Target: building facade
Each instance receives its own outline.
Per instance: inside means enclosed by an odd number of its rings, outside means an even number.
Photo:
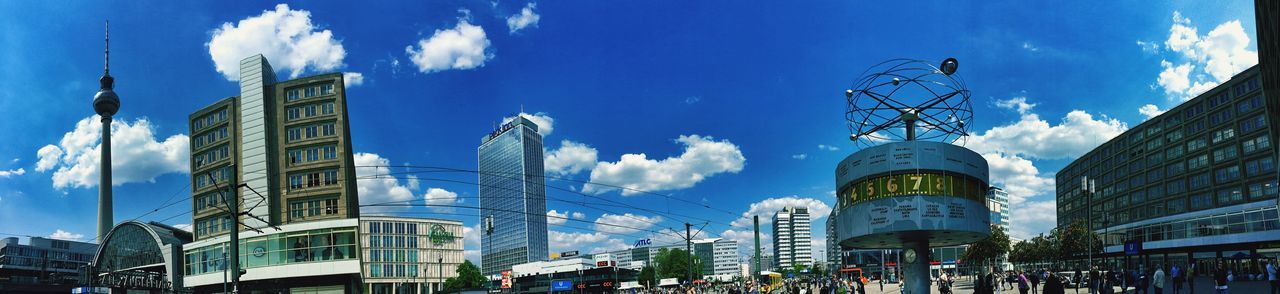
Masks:
[[[493,219],[493,233],[482,237],[482,252],[483,274],[493,275],[509,269],[514,265],[537,261],[544,261],[549,259],[546,216],[546,201],[542,138],[535,123],[521,116],[517,116],[497,130],[483,137],[478,148],[479,215],[481,223],[485,223],[485,219]]]
[[[1276,159],[1275,99],[1262,94],[1258,65],[1236,74],[1233,78],[1210,90],[1136,126],[1078,158],[1057,174],[1057,225],[1061,227],[1079,221],[1104,237],[1106,263],[1110,266],[1172,264],[1186,266],[1193,263],[1209,269],[1216,258],[1224,258],[1234,270],[1246,270],[1255,265],[1252,256],[1274,256],[1280,253],[1280,227],[1277,223],[1277,180]],[[1087,177],[1093,191],[1085,191],[1082,179]],[[1126,243],[1131,244],[1129,255],[1125,250]]]
[[[772,219],[775,264],[775,268],[791,268],[796,265],[810,266],[812,264],[811,219],[807,207],[785,207],[780,211],[776,212]]]
[[[187,262],[220,264],[231,230],[239,227],[242,265],[246,272],[241,278],[241,289],[277,291],[351,292],[360,289],[360,253],[356,241],[359,211],[355,171],[346,106],[345,84],[341,73],[329,73],[278,82],[270,63],[260,54],[240,61],[239,95],[222,99],[190,114],[193,230],[195,241],[183,246]],[[223,276],[205,266],[188,266],[184,284],[198,291],[221,289]],[[234,201],[240,210],[230,214],[227,201]]]
[[[702,272],[704,276],[709,276],[713,275],[722,277],[737,276],[739,271],[738,249],[737,241],[720,238],[713,238],[693,241],[693,249],[695,256],[702,262]]]
[[[360,240],[362,256],[363,279],[365,293],[382,294],[419,294],[436,293],[442,290],[444,281],[457,276],[456,270],[463,261],[463,224],[459,221],[437,219],[381,216],[365,216],[360,219]]]
[[[78,282],[81,269],[91,261],[98,246],[92,243],[34,237],[30,237],[27,244],[21,244],[18,237],[0,238],[0,293],[68,293]]]
[[[1003,229],[1007,232],[1009,230],[1010,220],[1010,206],[1008,193],[999,187],[992,187],[988,190],[987,199],[987,205],[990,211],[990,220],[991,224],[996,225]]]

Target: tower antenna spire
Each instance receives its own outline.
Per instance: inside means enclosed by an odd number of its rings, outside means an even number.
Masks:
[[[105,22],[104,29],[105,27],[104,48],[104,73],[109,75],[109,18],[103,22]]]

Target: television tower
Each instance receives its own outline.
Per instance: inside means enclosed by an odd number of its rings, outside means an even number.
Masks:
[[[118,110],[120,106],[119,98],[113,90],[114,79],[109,75],[109,22],[105,22],[104,53],[104,74],[100,79],[100,89],[96,94],[92,103],[95,112],[101,116],[102,130],[102,144],[100,158],[100,172],[97,240],[100,245],[113,225],[113,212],[111,162],[111,125],[112,117]]]

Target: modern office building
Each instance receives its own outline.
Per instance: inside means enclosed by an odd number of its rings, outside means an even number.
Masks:
[[[383,216],[361,216],[360,221],[360,236],[364,289],[365,293],[382,294],[420,294],[436,293],[442,290],[444,281],[457,276],[456,269],[464,261],[463,245],[463,225],[460,221],[436,219]]]
[[[693,240],[693,250],[695,255],[701,262],[703,267],[702,272],[704,276],[714,275],[723,277],[734,276],[738,275],[738,245],[736,241],[719,238],[711,238],[713,239]]]
[[[1056,174],[1057,223],[1060,228],[1081,221],[1103,237],[1108,266],[1147,264],[1195,264],[1209,269],[1216,258],[1223,258],[1237,271],[1253,266],[1255,256],[1274,256],[1280,253],[1280,227],[1277,223],[1276,127],[1276,100],[1262,95],[1259,65],[1239,73],[1220,85],[1132,128],[1080,157]],[[1083,190],[1082,179],[1087,177],[1093,192]],[[1126,243],[1131,244],[1126,255]]]
[[[828,267],[828,272],[835,272],[843,267],[843,262],[842,257],[845,253],[843,247],[839,245],[837,238],[833,237],[838,235],[838,210],[834,210],[827,216],[825,225],[826,231],[826,253],[826,263]]]
[[[1280,2],[1267,0],[1255,0],[1256,33],[1258,41],[1259,63],[1261,67],[1261,81],[1264,97],[1268,97],[1267,109],[1271,114],[1280,113]],[[1277,128],[1271,128],[1272,134],[1280,134]],[[1279,152],[1280,147],[1273,147]]]
[[[92,243],[34,237],[30,237],[27,244],[21,244],[16,236],[0,239],[0,293],[69,293],[79,282],[81,270],[91,261],[98,246]]]
[[[987,205],[990,211],[990,220],[991,224],[996,225],[1002,228],[1007,232],[1010,224],[1010,206],[1008,193],[1001,188],[992,186],[988,191],[987,196]]]
[[[193,264],[221,263],[231,229],[240,229],[240,256],[245,273],[240,280],[241,290],[335,293],[359,291],[361,267],[358,246],[356,242],[359,211],[343,74],[336,72],[277,82],[274,71],[264,56],[256,55],[240,61],[239,95],[222,99],[190,115],[193,230],[195,241],[183,246],[187,264],[184,284],[198,292],[221,290],[223,281],[221,271]],[[227,201],[236,201],[240,211],[228,213]]]
[[[483,137],[477,150],[478,158],[479,214],[481,223],[485,223],[485,219],[493,219],[493,233],[482,236],[482,265],[484,275],[493,275],[509,269],[514,265],[549,259],[546,214],[546,200],[542,138],[535,123],[522,116],[517,116],[497,130]]]
[[[780,211],[776,212],[772,218],[774,253],[776,259],[775,266],[779,268],[791,268],[795,265],[809,266],[813,263],[812,256],[811,232],[810,215],[807,207],[785,207]]]

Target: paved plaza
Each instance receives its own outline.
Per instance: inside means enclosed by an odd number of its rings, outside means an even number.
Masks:
[[[1266,281],[1245,281],[1243,282],[1231,282],[1229,285],[1229,293],[1254,294],[1252,293],[1266,294],[1269,289]],[[1186,288],[1178,294],[1204,293],[1209,294],[1214,293],[1212,280],[1208,277],[1200,277],[1196,279],[1194,291],[1189,291]],[[882,291],[879,284],[871,283],[866,289],[866,294],[896,294],[901,293],[897,284],[885,284]],[[955,287],[952,291],[956,294],[969,294],[974,293],[972,281],[966,278],[955,281]],[[1067,288],[1065,292],[1069,294],[1082,293],[1088,294],[1088,288]],[[1006,289],[996,292],[998,293],[1019,294],[1018,289]],[[1172,294],[1172,285],[1166,285],[1164,294]],[[1131,286],[1125,293],[1138,293]],[[940,293],[936,287],[931,287],[931,293]],[[1116,293],[1122,293],[1119,287],[1114,287]],[[814,293],[817,291],[805,291],[805,293]],[[1148,293],[1155,293],[1153,289]],[[1039,289],[1034,293],[1040,293]],[[1040,289],[1044,288],[1042,283]]]

